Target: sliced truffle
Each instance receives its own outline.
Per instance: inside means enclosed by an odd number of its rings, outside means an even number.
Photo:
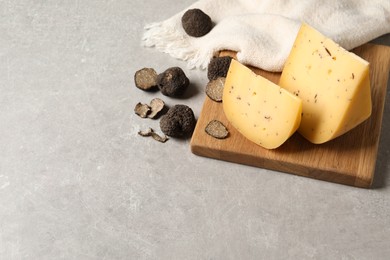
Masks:
[[[136,72],[134,76],[135,85],[140,89],[145,90],[150,90],[156,87],[157,85],[157,77],[158,75],[156,71],[152,68],[144,68],[137,71]]]
[[[211,18],[205,13],[202,10],[198,9],[188,9],[183,15],[181,20],[182,22],[182,26],[186,33],[190,36],[196,37],[200,37],[205,35],[210,32],[213,26],[213,24]]]
[[[222,101],[223,91],[226,77],[218,77],[217,79],[209,81],[207,85],[206,84],[206,89],[205,91],[208,97],[213,100],[219,102],[221,102]]]
[[[223,139],[227,137],[229,133],[227,129],[223,123],[217,120],[211,120],[207,125],[205,129],[205,132],[211,136],[218,139]]]
[[[208,70],[207,75],[209,80],[213,80],[218,78],[219,77],[226,77],[229,69],[232,58],[233,57],[228,56],[224,56],[222,57],[216,57],[212,58],[208,65]]]
[[[167,113],[161,117],[160,123],[160,127],[163,133],[169,136],[176,137],[186,136],[192,133],[196,124],[196,120],[193,112],[191,108],[185,105],[175,105],[169,109]]]
[[[182,95],[189,84],[189,80],[182,69],[179,67],[171,67],[166,70],[162,73],[158,75],[157,79],[157,83],[160,90],[162,94],[173,97]]]
[[[157,117],[160,112],[164,109],[165,105],[164,101],[158,98],[153,98],[155,99],[152,99],[149,106],[151,111],[150,112],[147,117],[152,119]]]
[[[146,118],[150,112],[151,111],[150,107],[146,104],[143,104],[139,102],[140,103],[137,103],[134,109],[135,113],[141,117],[142,118]]]
[[[165,136],[160,136],[159,134],[155,133],[153,129],[151,128],[149,128],[145,131],[139,131],[138,134],[144,137],[152,136],[151,137],[155,140],[164,143],[168,140],[168,137],[164,135]]]

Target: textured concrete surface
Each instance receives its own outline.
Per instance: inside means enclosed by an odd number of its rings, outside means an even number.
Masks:
[[[164,144],[139,137],[137,131],[151,126],[158,129],[158,121],[138,118],[132,111],[138,101],[147,103],[154,97],[163,98],[169,106],[180,103],[190,105],[198,116],[204,97],[203,88],[207,79],[205,71],[186,70],[185,64],[155,50],[142,48],[140,44],[142,29],[146,23],[164,19],[194,2],[189,0],[181,1],[94,1],[90,0],[48,1],[0,1],[0,250],[0,259],[389,259],[390,250],[390,103],[386,103],[374,188],[369,190],[328,183],[266,170],[223,162],[195,156],[189,150],[189,139],[171,140]],[[134,88],[133,75],[136,70],[148,66],[161,71],[170,66],[182,66],[192,82],[191,90],[181,99],[168,98],[158,93],[146,93]],[[390,45],[389,35],[380,38],[375,42]]]

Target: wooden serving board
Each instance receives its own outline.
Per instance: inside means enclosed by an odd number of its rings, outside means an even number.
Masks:
[[[390,47],[370,44],[366,44],[353,50],[353,52],[370,62],[370,69],[371,91],[373,108],[371,117],[367,120],[349,132],[329,142],[318,145],[310,143],[297,132],[279,148],[272,150],[265,149],[253,143],[237,132],[224,116],[222,104],[211,100],[206,96],[204,104],[191,140],[191,151],[197,155],[274,170],[327,181],[360,187],[370,188],[373,180],[377,155],[388,79],[390,68]],[[217,139],[210,136],[204,130],[208,122],[214,119],[221,120],[229,130],[229,136],[225,139]],[[280,73],[272,73],[253,68],[252,69],[257,73],[276,83],[279,81]],[[219,55],[224,56],[228,55],[235,57],[235,52],[225,51]]]

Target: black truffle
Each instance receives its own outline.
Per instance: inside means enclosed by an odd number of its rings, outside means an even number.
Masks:
[[[175,137],[187,136],[192,133],[195,127],[196,121],[194,114],[191,108],[185,105],[179,105],[174,106],[170,108],[166,114],[161,117],[160,124],[161,131],[168,136]]]
[[[208,66],[208,70],[207,74],[209,81],[214,80],[218,78],[219,77],[226,77],[229,69],[232,58],[233,57],[227,56],[223,56],[225,57],[216,57],[212,58]]]
[[[182,95],[189,84],[189,80],[181,68],[177,67],[171,67],[166,70],[162,73],[158,75],[157,80],[157,84],[162,94],[173,97]]]
[[[188,35],[195,37],[200,37],[205,35],[209,32],[210,32],[213,26],[211,18],[205,13],[202,10],[198,9],[189,9],[183,14],[182,19],[181,18],[183,28]]]

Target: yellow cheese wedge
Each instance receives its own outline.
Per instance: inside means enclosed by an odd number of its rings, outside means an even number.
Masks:
[[[303,100],[303,111],[301,123],[298,131],[307,139],[313,143],[323,143],[333,139],[345,133],[364,121],[371,115],[371,98],[369,74],[369,63],[356,55],[347,51],[333,41],[304,23],[300,29],[292,49],[286,62],[280,80],[279,85]]]
[[[298,129],[301,118],[302,106],[302,101],[297,97],[268,80],[254,73],[247,67],[235,60],[232,60],[226,79],[223,94],[223,110],[230,123],[245,137],[255,143],[265,148],[272,149],[279,147]]]

